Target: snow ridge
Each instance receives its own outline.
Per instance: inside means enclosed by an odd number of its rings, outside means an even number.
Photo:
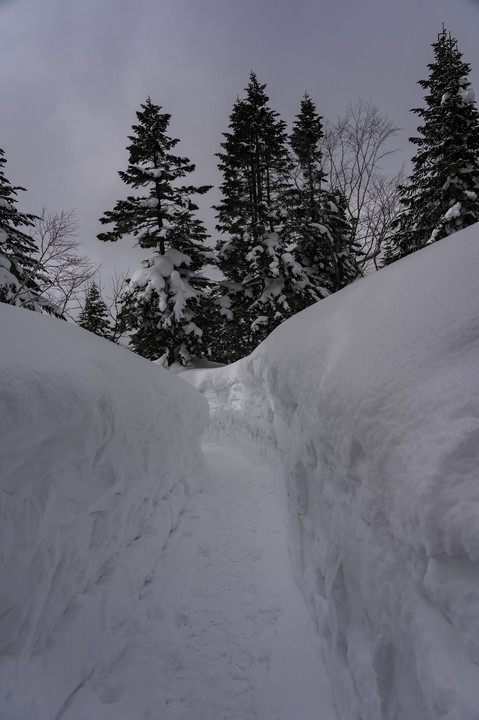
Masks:
[[[200,489],[203,472],[200,438],[207,421],[207,406],[202,397],[177,377],[92,334],[58,320],[0,304],[2,343],[0,390],[0,564],[2,576],[0,600],[0,717],[10,720],[60,720],[74,692],[92,672],[105,643],[136,602],[183,507],[186,493]]]
[[[278,327],[252,355],[226,368],[188,372],[184,376],[204,393],[210,404],[212,436],[235,442],[238,436],[253,438],[282,475],[289,508],[290,546],[299,582],[321,633],[340,720],[437,720],[477,720],[479,703],[479,615],[477,570],[479,559],[479,485],[477,481],[479,454],[479,302],[477,275],[479,263],[479,225],[475,225],[329,297]]]

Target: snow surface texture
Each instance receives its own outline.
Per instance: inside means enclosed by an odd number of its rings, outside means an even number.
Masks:
[[[5,720],[51,720],[62,715],[76,689],[93,670],[102,650],[134,607],[185,504],[185,495],[200,489],[205,476],[199,440],[207,422],[207,405],[203,398],[179,378],[117,346],[59,320],[0,304],[1,348],[0,379],[0,719]]]
[[[210,468],[202,494],[188,496],[186,506],[177,526],[127,622],[116,631],[113,641],[106,644],[95,670],[69,702],[59,720],[336,720],[327,671],[321,657],[321,644],[300,591],[294,579],[288,551],[283,509],[277,479],[267,466],[253,462],[235,449],[206,445],[204,449]]]
[[[478,720],[479,714],[479,404],[479,228],[477,224],[415,254],[313,306],[277,328],[252,355],[226,368],[185,372],[184,376],[204,393],[210,404],[212,438],[253,439],[283,475],[290,509],[290,543],[300,584],[317,621],[331,677],[340,720]]]

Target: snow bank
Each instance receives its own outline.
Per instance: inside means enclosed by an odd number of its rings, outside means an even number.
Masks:
[[[0,304],[1,351],[0,372],[0,719],[5,720],[50,720],[60,718],[73,693],[93,670],[101,648],[139,598],[166,539],[176,523],[187,492],[200,488],[202,468],[199,439],[207,421],[207,406],[202,397],[174,375],[86,331],[51,318]]]
[[[248,433],[266,448],[284,476],[291,528],[291,548],[300,582],[322,635],[340,719],[475,720],[479,717],[479,360],[479,225],[475,225],[435,244],[313,306],[277,328],[251,356],[229,367],[184,374],[209,398],[213,435]]]

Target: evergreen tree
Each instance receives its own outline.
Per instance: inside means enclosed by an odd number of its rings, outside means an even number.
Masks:
[[[339,189],[323,192],[321,205],[322,215],[322,221],[320,229],[322,241],[326,243],[328,248],[326,268],[322,270],[321,276],[326,275],[325,284],[330,293],[334,293],[354,281],[358,276],[358,271],[356,263],[356,258],[361,252],[357,243],[351,244],[351,222],[348,215],[346,199]]]
[[[322,156],[321,141],[323,137],[322,117],[317,113],[316,107],[310,95],[306,93],[301,101],[300,112],[296,118],[290,138],[290,144],[296,157],[299,172],[296,186],[301,192],[302,205],[307,216],[308,222],[315,222],[319,220],[318,210],[320,194],[325,181],[326,175],[322,168]]]
[[[428,66],[430,71],[428,79],[418,81],[427,92],[425,99],[426,107],[412,110],[424,121],[418,129],[419,136],[409,139],[419,148],[413,159],[413,170],[408,184],[400,187],[401,202],[403,210],[393,226],[395,230],[386,253],[385,264],[449,235],[479,220],[479,114],[475,105],[474,94],[468,79],[470,65],[462,61],[462,55],[458,49],[456,40],[444,28],[433,45],[435,61]]]
[[[295,272],[296,265],[290,253],[285,252],[284,242],[281,232],[285,219],[282,200],[290,168],[285,124],[269,106],[265,88],[252,71],[245,99],[237,99],[230,117],[229,132],[224,133],[223,152],[219,153],[219,167],[223,175],[222,199],[217,207],[217,228],[224,236],[217,242],[218,264],[225,277],[222,284],[221,311],[225,319],[224,332],[226,355],[223,359],[230,361],[246,355],[269,334],[273,328],[293,312],[288,300],[288,285]]]
[[[129,197],[117,202],[114,209],[105,213],[100,222],[113,225],[113,230],[97,235],[101,241],[115,241],[126,235],[136,237],[139,245],[152,253],[130,280],[123,302],[122,319],[131,333],[131,343],[135,351],[151,360],[166,353],[169,365],[174,361],[186,364],[192,355],[202,355],[205,347],[201,322],[202,308],[207,301],[205,292],[209,283],[201,274],[202,269],[210,260],[210,254],[204,246],[207,234],[202,222],[195,217],[196,206],[191,199],[193,195],[206,193],[211,187],[178,184],[180,180],[196,169],[189,159],[171,153],[179,141],[166,135],[171,116],[165,113],[148,98],[141,111],[137,112],[138,124],[133,126],[134,134],[130,137],[128,169],[119,174],[124,183],[135,190],[143,189],[143,194]]]
[[[286,235],[294,245],[294,256],[303,275],[303,282],[296,282],[296,309],[299,310],[348,284],[358,275],[352,251],[356,249],[351,243],[351,225],[347,218],[346,202],[339,190],[330,191],[322,165],[321,141],[323,137],[322,119],[318,114],[314,103],[309,95],[305,94],[290,137],[290,142],[295,160],[295,185],[287,193],[288,217],[285,227]]]
[[[111,333],[108,309],[106,303],[104,302],[99,289],[96,283],[92,282],[86,294],[84,305],[78,319],[78,325],[83,328],[102,337],[109,338]]]
[[[309,95],[305,94],[301,102],[300,111],[296,118],[290,138],[295,167],[294,173],[295,181],[293,186],[289,188],[285,197],[288,214],[285,226],[285,233],[294,248],[294,256],[302,272],[302,282],[296,282],[295,310],[298,311],[328,295],[331,238],[324,223],[324,210],[323,206],[325,174],[322,168],[322,152],[320,144],[323,136],[322,119],[317,112],[316,107]]]
[[[32,310],[41,310],[42,306],[38,299],[38,286],[34,278],[34,270],[38,269],[35,257],[38,253],[38,249],[32,237],[24,232],[23,228],[32,227],[35,219],[34,215],[19,212],[15,206],[18,190],[25,191],[21,186],[13,187],[5,176],[4,169],[6,162],[4,150],[0,149],[0,302],[21,305]],[[20,293],[23,295],[20,301]]]

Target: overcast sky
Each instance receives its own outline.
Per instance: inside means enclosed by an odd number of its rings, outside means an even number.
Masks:
[[[219,185],[216,157],[236,96],[242,96],[252,68],[266,86],[271,105],[291,125],[305,91],[309,92],[322,116],[332,119],[357,97],[373,100],[402,130],[398,138],[398,165],[411,154],[406,138],[415,132],[417,120],[409,109],[422,104],[423,93],[416,81],[428,76],[427,65],[433,58],[431,45],[444,23],[457,39],[465,61],[473,66],[470,78],[479,97],[479,0],[203,0],[0,0],[0,146],[6,151],[8,180],[27,189],[20,197],[19,209],[38,213],[44,205],[53,210],[77,208],[85,251],[105,266],[104,276],[113,268],[132,270],[145,251],[133,250],[129,240],[105,245],[94,239],[102,229],[97,219],[129,192],[116,173],[127,167],[126,139],[136,118],[135,113],[148,96],[172,116],[169,135],[181,138],[177,150],[198,165],[196,182]],[[204,208],[202,215],[212,232],[212,214]],[[216,201],[212,190],[208,204]]]

